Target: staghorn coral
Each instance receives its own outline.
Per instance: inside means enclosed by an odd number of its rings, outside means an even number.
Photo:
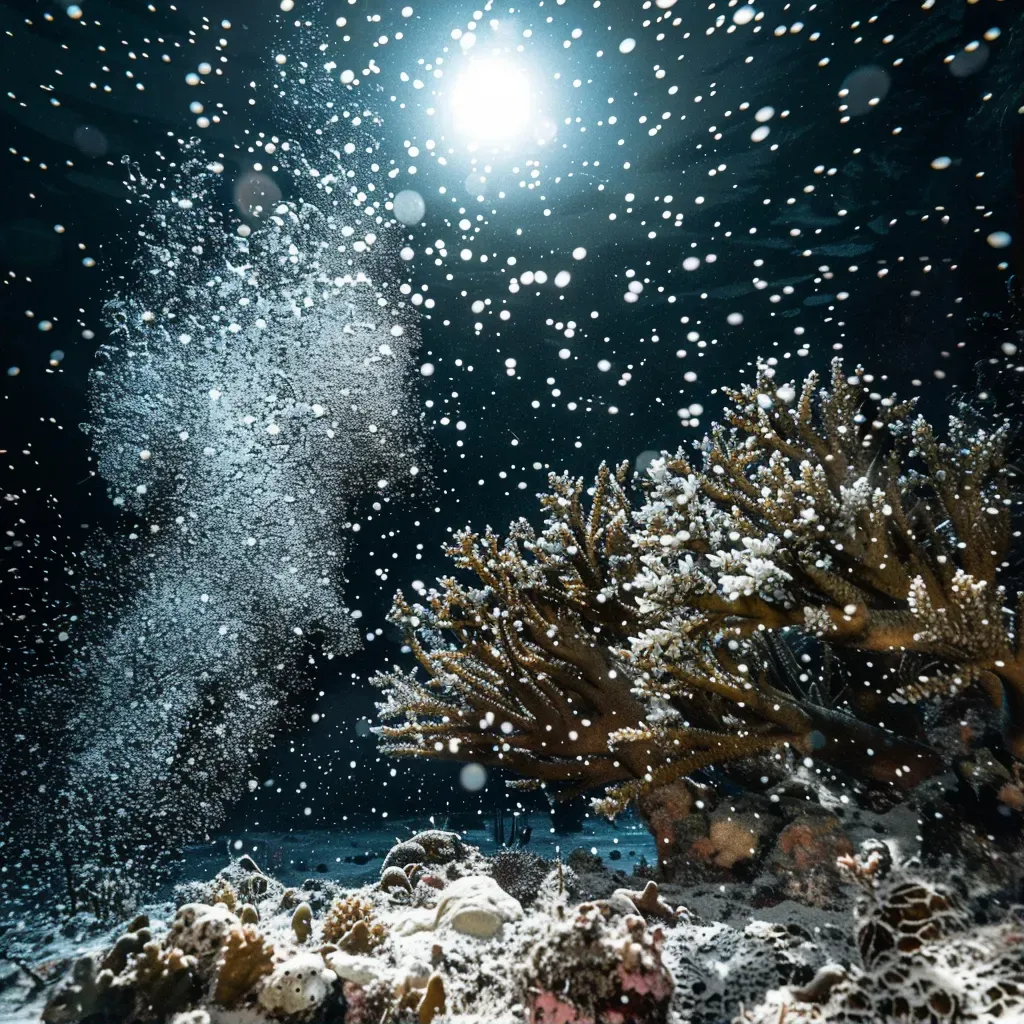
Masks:
[[[999,710],[1008,755],[1024,754],[1024,650],[1018,633],[1022,599],[1004,588],[999,574],[1008,564],[1016,476],[1005,455],[1009,427],[981,428],[951,416],[945,441],[914,410],[914,403],[875,393],[863,369],[848,374],[837,359],[828,388],[812,373],[799,387],[776,380],[774,365],[759,363],[754,382],[726,393],[730,406],[691,458],[687,453],[666,454],[652,464],[638,503],[630,494],[628,466],[601,467],[585,505],[583,481],[553,474],[541,503],[547,517],[540,533],[520,519],[506,536],[461,530],[448,554],[475,582],[446,577],[417,604],[398,594],[391,612],[427,677],[397,668],[378,674],[381,749],[392,755],[475,761],[501,767],[563,795],[606,786],[596,808],[613,815],[634,800],[648,819],[683,816],[697,800],[692,774],[714,768],[742,780],[745,766],[811,756],[867,783],[906,791],[949,764],[948,745],[930,738],[915,709],[879,713],[886,705],[981,695]],[[868,688],[832,687],[833,663],[857,654],[878,660]],[[801,644],[823,653],[822,681],[813,684],[795,653]]]
[[[390,754],[476,761],[503,767],[570,792],[632,776],[621,762],[629,756],[609,751],[608,734],[643,721],[644,707],[632,693],[616,650],[642,622],[625,586],[639,569],[629,538],[631,508],[626,489],[628,465],[613,471],[605,465],[599,473],[590,510],[584,509],[582,481],[552,476],[552,492],[541,499],[549,518],[540,536],[523,520],[515,524],[504,542],[490,529],[482,535],[462,530],[448,551],[458,568],[471,570],[480,585],[469,587],[450,577],[426,595],[425,603],[410,604],[400,592],[391,613],[427,674],[426,681],[397,668],[374,679],[385,695],[380,708],[382,749]]]

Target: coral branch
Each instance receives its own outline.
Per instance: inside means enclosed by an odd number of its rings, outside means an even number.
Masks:
[[[634,799],[642,805],[694,773],[753,760],[811,756],[855,777],[907,790],[947,764],[914,715],[893,714],[909,731],[872,721],[880,706],[976,692],[999,704],[1010,754],[1024,753],[1024,649],[1019,638],[1021,597],[1012,611],[999,574],[1008,563],[1015,475],[1005,456],[1008,426],[976,430],[952,416],[945,441],[907,403],[872,392],[862,369],[848,376],[835,360],[828,389],[812,373],[801,387],[777,382],[773,366],[760,363],[754,383],[726,392],[730,405],[691,459],[681,451],[653,462],[637,505],[630,497],[628,464],[601,467],[585,504],[583,480],[553,474],[540,500],[547,517],[539,535],[522,519],[504,537],[460,531],[448,553],[473,584],[448,577],[412,605],[399,593],[392,612],[427,678],[395,668],[379,675],[382,750],[391,754],[475,761],[505,768],[563,793],[610,785],[598,809],[613,814]],[[826,652],[869,652],[890,664],[863,691],[812,684],[792,651],[801,644]]]

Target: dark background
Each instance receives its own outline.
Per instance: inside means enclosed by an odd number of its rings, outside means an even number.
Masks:
[[[447,162],[403,156],[403,142],[442,137],[425,119],[430,80],[415,60],[441,55],[474,9],[446,0],[429,0],[404,20],[397,2],[298,8],[288,17],[264,0],[162,3],[152,12],[136,0],[88,0],[82,25],[56,4],[6,2],[0,12],[4,99],[0,161],[0,373],[18,367],[0,386],[0,470],[2,655],[0,743],[26,714],[46,718],[47,704],[29,682],[61,661],[59,625],[76,607],[75,555],[89,531],[123,528],[90,461],[88,375],[104,332],[102,306],[110,294],[131,289],[135,234],[146,213],[126,201],[121,155],[146,164],[169,136],[197,133],[189,102],[215,99],[230,113],[201,134],[212,151],[246,127],[293,132],[297,113],[263,95],[256,113],[246,112],[247,82],[267,80],[274,50],[300,13],[330,26],[339,13],[348,17],[352,68],[374,59],[383,71],[363,84],[365,103],[383,115],[385,147],[404,169],[393,188],[418,188],[429,200],[426,225],[412,232],[417,260],[398,269],[436,301],[421,321],[421,359],[437,365],[430,379],[410,371],[410,399],[422,409],[428,472],[421,487],[372,510],[349,562],[349,603],[363,610],[364,649],[317,672],[275,742],[251,769],[259,789],[238,802],[226,829],[337,826],[345,815],[489,808],[509,799],[493,782],[482,796],[460,791],[457,767],[387,762],[366,733],[375,695],[365,679],[400,654],[399,638],[383,619],[395,589],[448,571],[441,549],[450,529],[532,516],[548,468],[590,475],[601,460],[630,459],[697,438],[721,405],[714,388],[739,382],[759,355],[780,358],[780,376],[800,377],[838,353],[876,373],[879,389],[919,393],[928,414],[942,416],[958,388],[980,406],[1011,405],[1010,388],[976,387],[978,365],[1002,357],[1011,249],[995,251],[984,240],[994,230],[1018,233],[1012,148],[1020,131],[1024,25],[1010,2],[940,3],[932,11],[898,0],[868,8],[859,0],[806,4],[765,3],[761,34],[704,32],[722,11],[682,0],[667,13],[635,2],[525,6],[520,20],[534,27],[529,56],[545,73],[545,104],[584,125],[570,124],[546,148],[497,158],[485,202],[464,184],[477,167],[458,146]],[[873,64],[888,69],[892,87],[877,108],[842,124],[838,91],[848,73]],[[574,272],[564,296],[551,284],[508,294],[508,254],[524,269]],[[183,81],[222,34],[231,39],[223,77],[197,90]],[[753,111],[770,104],[777,110],[768,142],[752,144]],[[719,258],[689,276],[680,266],[693,244]],[[458,210],[484,215],[480,236],[462,243]],[[682,426],[676,410],[695,401],[706,407],[698,427]],[[625,303],[628,269],[649,282],[637,303]],[[29,800],[8,765],[0,799]],[[463,243],[497,256],[486,265],[458,260]],[[667,193],[684,215],[682,228],[660,218]],[[437,237],[449,244],[442,267],[421,252]],[[1002,33],[968,59],[962,50],[994,27]],[[426,77],[428,89],[416,93],[397,76],[402,69]],[[520,188],[534,156],[542,172],[535,189]],[[618,126],[598,128],[612,94]],[[571,319],[580,326],[570,342],[552,325]],[[398,29],[406,39],[375,47],[374,40]],[[657,135],[647,134],[664,109],[674,112]],[[710,344],[702,350],[684,338],[694,328]],[[470,312],[472,300],[493,298],[484,315]],[[631,55],[617,54],[619,39],[639,41]],[[664,13],[685,23],[643,27]],[[953,158],[947,171],[929,167],[940,154]],[[573,26],[585,29],[581,40],[563,48]],[[589,250],[580,264],[568,256],[577,244]],[[803,31],[772,34],[801,20]],[[246,168],[228,165],[227,183]]]

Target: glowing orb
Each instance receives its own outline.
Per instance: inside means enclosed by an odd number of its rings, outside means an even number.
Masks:
[[[451,107],[456,129],[471,140],[486,143],[500,143],[515,139],[527,129],[532,117],[532,102],[530,82],[524,71],[508,59],[501,57],[475,58],[455,82],[451,99]]]

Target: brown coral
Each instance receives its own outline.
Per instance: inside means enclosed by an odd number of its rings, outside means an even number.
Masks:
[[[373,906],[368,900],[355,896],[349,896],[336,900],[332,905],[324,922],[323,937],[325,942],[333,943],[346,952],[353,953],[368,953],[385,942],[387,935],[386,927],[374,918]]]
[[[392,612],[427,677],[396,669],[379,675],[382,750],[391,754],[474,761],[505,768],[564,794],[608,785],[598,810],[612,815],[633,800],[655,807],[685,804],[686,776],[711,768],[742,773],[744,763],[812,756],[853,776],[906,791],[949,763],[946,750],[932,744],[914,714],[879,714],[884,705],[975,692],[1001,709],[1008,750],[1024,755],[1024,650],[1019,633],[1020,599],[1003,588],[1016,476],[1004,453],[1009,427],[977,428],[954,416],[943,441],[909,402],[875,393],[869,375],[834,362],[828,388],[813,373],[799,386],[776,380],[774,365],[759,364],[754,382],[727,393],[725,419],[699,444],[696,459],[681,451],[654,461],[638,508],[629,492],[629,466],[602,467],[589,491],[583,481],[553,474],[541,503],[547,517],[541,533],[520,520],[505,537],[462,530],[449,552],[457,567],[476,577],[469,584],[447,576],[417,604],[398,594]],[[797,641],[821,651],[827,667],[834,651],[863,651],[883,662],[866,688],[846,689],[811,680],[792,652]]]
[[[216,977],[214,996],[216,1002],[227,1007],[234,1007],[251,991],[260,979],[272,971],[274,948],[253,925],[242,925],[230,931],[222,948],[216,966]]]
[[[136,963],[135,969],[138,994],[138,1015],[144,1019],[153,1018],[161,1019],[185,1008],[198,997],[201,985],[197,958],[174,947],[162,948],[159,942],[154,941],[146,944]]]

